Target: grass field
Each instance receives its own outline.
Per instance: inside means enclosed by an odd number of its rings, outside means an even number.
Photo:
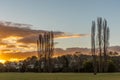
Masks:
[[[100,74],[96,75],[96,76],[90,73],[0,73],[0,80],[120,80],[120,73],[108,73]]]

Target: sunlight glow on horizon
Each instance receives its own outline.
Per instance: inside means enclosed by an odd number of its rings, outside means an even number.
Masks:
[[[0,59],[0,63],[4,63],[3,64],[8,61],[13,62],[18,62],[22,60],[26,60],[24,59],[23,59],[11,58],[10,60]]]
[[[1,60],[0,58],[0,63],[4,63],[3,64],[7,61],[5,60]]]

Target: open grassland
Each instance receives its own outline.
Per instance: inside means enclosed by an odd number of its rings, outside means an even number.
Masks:
[[[0,80],[120,80],[120,73],[111,73],[97,74],[96,76],[91,73],[0,73]]]

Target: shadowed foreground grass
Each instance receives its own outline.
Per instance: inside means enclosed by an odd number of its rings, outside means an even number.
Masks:
[[[0,73],[0,80],[120,80],[120,73],[108,73],[100,74],[96,75],[96,76],[91,73]]]

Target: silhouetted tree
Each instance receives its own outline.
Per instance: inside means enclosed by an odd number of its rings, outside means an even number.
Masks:
[[[95,41],[95,21],[92,22],[91,35],[91,51],[93,59],[93,63],[94,71],[94,75],[96,75],[97,71],[96,56],[96,52],[95,49],[96,51],[95,44],[96,46]]]
[[[106,72],[115,72],[117,69],[115,64],[112,60],[108,60],[108,68]]]
[[[107,27],[107,22],[104,18],[103,25],[103,47],[104,61],[103,60],[104,65],[103,63],[104,68],[104,72],[107,72],[107,66],[108,68],[107,62],[108,57],[107,59],[107,57],[108,53],[107,55],[107,51],[109,44],[109,27]]]
[[[98,34],[97,35],[99,36],[97,37],[98,39],[99,52],[99,72],[102,72],[102,68],[103,70],[102,66],[103,68],[102,61],[103,63],[102,58],[102,28],[103,30],[102,23],[102,19],[103,18],[99,17],[97,19],[97,24]]]
[[[84,61],[84,64],[83,64],[85,72],[93,72],[93,62],[89,60],[88,61]]]
[[[98,17],[97,20],[97,37],[96,38],[95,37],[95,22],[94,21],[92,22],[91,35],[91,47],[92,49],[91,50],[93,58],[94,68],[94,75],[96,70],[95,64],[96,66],[95,62],[96,64],[95,51],[95,43],[96,42],[97,42],[98,48],[99,62],[99,72],[104,72],[102,71],[106,72],[107,70],[107,55],[108,57],[107,51],[109,44],[109,27],[107,26],[107,22],[105,18],[103,21],[101,17]],[[97,39],[95,42],[95,39],[97,38]]]
[[[43,62],[44,64],[43,63],[44,67],[44,71],[47,72],[45,71],[51,72],[52,70],[51,71],[52,67],[52,60],[51,59],[54,52],[54,35],[52,31],[50,32],[46,32],[39,35],[39,39],[37,41],[37,46],[38,54],[38,58],[40,62],[39,61],[40,68],[42,64],[40,63]],[[44,61],[42,61],[43,58]]]

